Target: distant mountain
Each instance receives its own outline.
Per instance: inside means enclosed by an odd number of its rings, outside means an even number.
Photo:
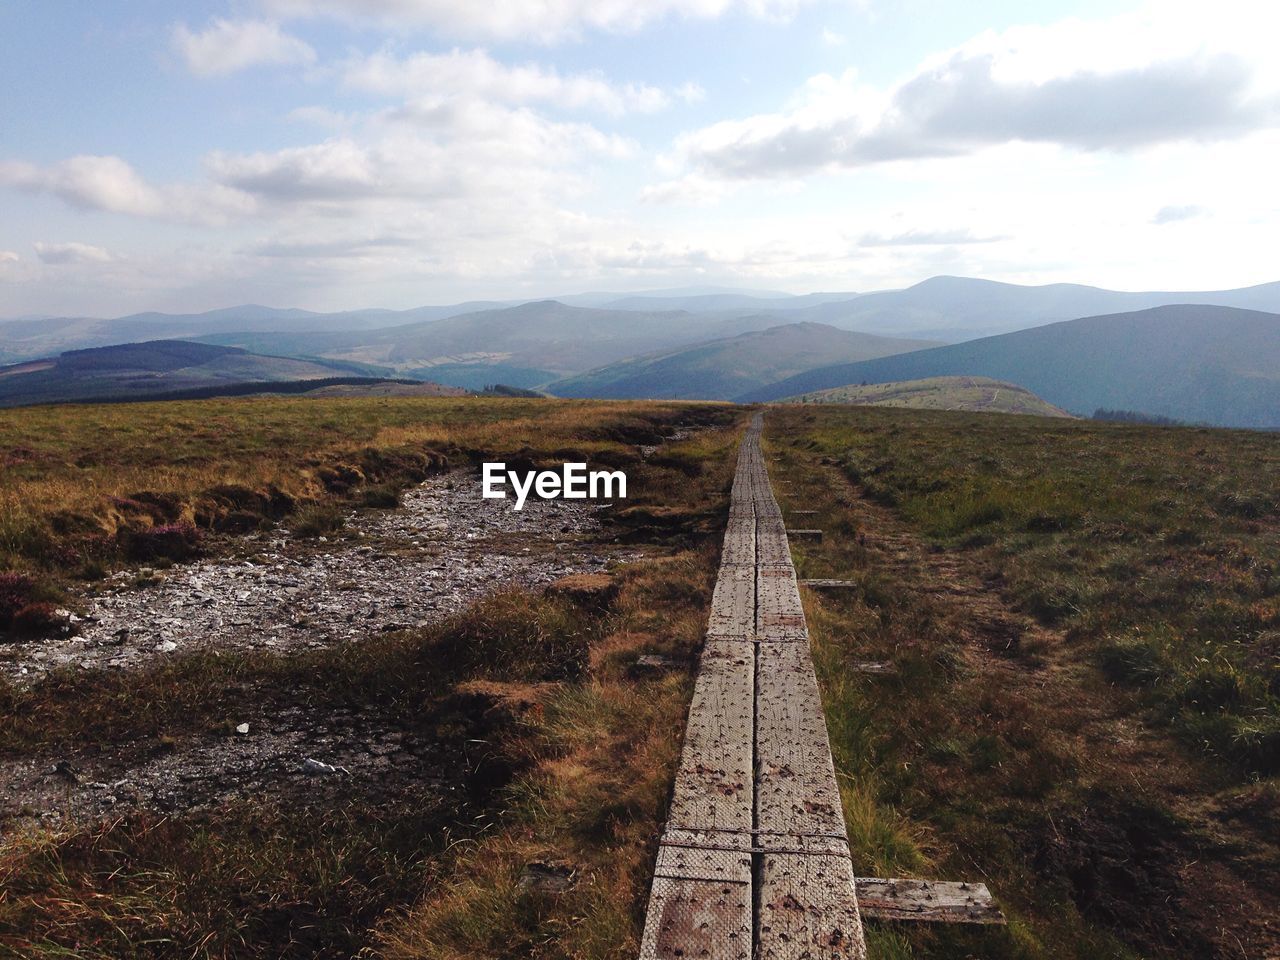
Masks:
[[[863,405],[951,411],[992,412],[1058,417],[1068,417],[1072,415],[1040,398],[1030,391],[1015,384],[983,377],[946,376],[917,380],[865,385],[848,385],[787,398],[778,402]]]
[[[87,399],[126,398],[144,399],[151,396],[232,384],[318,380],[351,374],[355,368],[348,364],[317,362],[252,354],[240,349],[198,343],[164,340],[66,352],[57,357],[0,367],[0,407]]]
[[[363,330],[424,322],[503,305],[492,301],[477,301],[449,306],[430,306],[401,311],[373,309],[327,313],[246,305],[193,314],[140,313],[113,319],[78,317],[45,317],[0,321],[0,363],[51,356],[69,350],[161,339],[193,340],[205,336],[232,333],[259,332],[290,333],[296,336],[318,333]]]
[[[1240,289],[1203,292],[1123,292],[1073,284],[1025,286],[978,279],[944,276],[931,278],[906,289],[865,294],[849,300],[820,304],[788,316],[792,320],[806,320],[883,335],[923,337],[956,342],[1083,317],[1135,311],[1169,304],[1209,304],[1280,313],[1280,282]]]
[[[836,301],[845,301],[857,295],[852,293],[816,293],[799,296],[776,294],[719,293],[678,296],[632,295],[602,304],[608,309],[650,311],[655,310],[683,310],[695,313],[706,313],[722,311],[773,312],[784,313]]]
[[[1178,304],[1123,314],[1090,317],[883,359],[825,366],[740,394],[739,400],[768,401],[854,383],[882,383],[939,376],[983,376],[1019,383],[1054,405],[1085,415],[1098,408],[1134,410],[1189,421],[1241,427],[1280,427],[1280,315],[1226,307]]]
[[[834,358],[852,360],[880,357],[930,346],[928,341],[898,340],[840,330],[813,322],[783,325],[629,359],[549,384],[546,390],[562,397],[729,399],[742,392],[830,362]]]
[[[772,325],[775,321],[769,316],[719,318],[697,316],[681,311],[633,312],[567,306],[557,301],[543,301],[496,310],[487,310],[425,323],[346,333],[291,335],[264,334],[222,335],[203,339],[273,354],[305,354],[372,365],[383,370],[476,389],[497,382],[528,388],[633,356]]]

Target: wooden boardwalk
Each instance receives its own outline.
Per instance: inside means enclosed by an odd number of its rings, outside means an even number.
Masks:
[[[641,948],[641,960],[800,960],[863,960],[866,951],[844,823],[799,592],[780,509],[773,496],[760,447],[762,416],[754,417],[740,448],[723,551],[668,819],[659,848]]]

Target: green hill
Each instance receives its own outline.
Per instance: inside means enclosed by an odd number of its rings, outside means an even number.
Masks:
[[[848,361],[886,356],[931,346],[928,341],[894,339],[841,330],[822,324],[798,322],[630,359],[550,384],[548,390],[557,396],[591,398],[650,398],[729,399],[746,390],[840,359]]]
[[[942,376],[984,376],[1020,384],[1050,403],[1079,414],[1100,408],[1132,410],[1188,421],[1240,427],[1280,428],[1280,315],[1218,306],[1176,305],[1122,314],[1085,318],[892,357],[856,363],[841,363],[811,370],[737,395],[741,401],[769,401],[855,383],[882,383]]]
[[[950,376],[879,384],[849,385],[787,398],[779,402],[804,403],[828,403],[974,412],[993,412],[1054,417],[1071,417],[1069,413],[1041,399],[1033,393],[1018,385],[984,377],[961,377]]]

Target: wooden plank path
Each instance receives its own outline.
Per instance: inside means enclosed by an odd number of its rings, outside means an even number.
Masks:
[[[762,416],[756,414],[740,447],[721,562],[666,828],[660,842],[640,954],[643,960],[849,960],[864,960],[866,952],[842,812],[797,583],[781,512],[772,492],[760,446]]]

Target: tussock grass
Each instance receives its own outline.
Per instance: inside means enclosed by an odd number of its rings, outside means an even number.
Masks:
[[[711,405],[566,403],[534,401],[249,401],[39,411],[27,437],[48,429],[53,447],[93,451],[99,486],[70,500],[95,523],[110,523],[119,491],[160,490],[187,508],[216,488],[226,511],[278,503],[284,516],[300,505],[333,508],[377,487],[399,487],[443,450],[454,464],[483,456],[537,463],[579,458],[627,465],[633,515],[615,525],[632,542],[661,544],[652,558],[621,570],[619,595],[608,608],[558,595],[502,590],[430,629],[366,637],[336,647],[282,656],[267,651],[187,654],[134,673],[60,672],[23,689],[0,683],[0,754],[44,757],[88,742],[143,755],[228,726],[244,710],[357,708],[422,735],[473,740],[484,769],[450,806],[428,794],[376,800],[357,796],[323,816],[253,797],[201,814],[134,817],[0,839],[0,954],[41,957],[625,957],[636,951],[658,830],[672,779],[715,567],[714,525],[723,521],[741,412]],[[566,894],[543,894],[520,883],[527,864],[541,859],[572,863],[576,882]],[[159,465],[145,480],[107,445],[110,429],[124,412],[138,414],[149,429],[117,438]],[[670,462],[642,463],[635,449],[690,421],[713,426],[666,450]],[[54,514],[37,508],[68,491],[30,477],[34,499],[21,518],[52,529]],[[637,655],[665,653],[676,666],[656,675],[632,675]],[[36,552],[7,559],[30,570],[72,570]],[[184,445],[186,431],[206,432],[203,443]],[[197,449],[209,460],[193,467],[182,461]]]
[[[1153,957],[1265,955],[1278,944],[1261,922],[1277,906],[1267,879],[1280,865],[1271,779],[1276,710],[1274,598],[1280,517],[1275,510],[1280,438],[1237,431],[1167,430],[1009,417],[809,407],[770,410],[765,434],[771,474],[794,482],[778,489],[782,505],[818,511],[802,524],[825,530],[823,541],[792,543],[800,576],[853,580],[854,590],[803,592],[852,850],[859,872],[986,881],[1011,923],[984,930],[871,923],[871,957],[964,958]],[[857,674],[854,664],[888,660],[892,674]],[[1022,635],[1017,610],[1052,629]],[[856,506],[858,487],[888,512]]]

